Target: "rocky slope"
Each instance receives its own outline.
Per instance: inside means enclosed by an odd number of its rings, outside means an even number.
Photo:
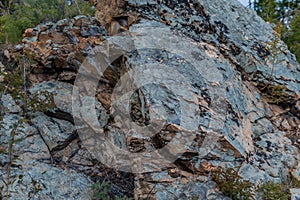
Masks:
[[[30,96],[45,101],[45,94],[50,94],[56,106],[26,111],[29,121],[20,120],[24,115],[24,107],[14,100],[9,93],[2,93],[2,126],[0,130],[1,148],[3,152],[0,156],[0,178],[7,181],[7,166],[11,159],[8,148],[12,132],[16,132],[13,153],[14,161],[10,171],[12,183],[9,188],[10,199],[92,199],[93,194],[92,187],[93,182],[107,183],[111,185],[110,197],[125,196],[140,199],[231,199],[221,192],[214,178],[219,168],[236,170],[243,180],[248,180],[256,187],[268,181],[282,182],[293,176],[300,179],[300,65],[282,42],[276,39],[271,27],[250,10],[244,7],[237,0],[191,0],[187,1],[167,0],[113,1],[97,0],[95,4],[97,18],[81,16],[41,25],[25,31],[22,45],[17,45],[9,55],[23,54],[31,55],[32,62],[29,67]],[[268,46],[275,41],[278,51],[269,50]],[[294,187],[292,196],[295,200],[300,191]],[[0,185],[4,193],[6,186],[4,181]],[[257,192],[254,199],[264,199]]]

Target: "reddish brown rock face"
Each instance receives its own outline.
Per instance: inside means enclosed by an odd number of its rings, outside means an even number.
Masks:
[[[33,59],[37,63],[32,65],[32,71],[37,73],[30,74],[30,81],[37,82],[44,80],[52,80],[54,79],[64,81],[71,81],[75,79],[77,69],[79,68],[85,57],[92,48],[103,41],[103,37],[106,33],[95,18],[89,17],[81,16],[70,19],[61,20],[56,23],[49,23],[37,26],[38,27],[26,29],[24,35],[23,44],[23,51],[28,54],[32,55]]]
[[[117,34],[121,32],[128,31],[129,26],[136,22],[139,18],[135,12],[129,12],[126,8],[126,1],[124,0],[95,0],[95,6],[96,10],[95,15],[103,27],[105,27],[109,34],[109,35],[113,35]]]
[[[110,23],[113,17],[119,16],[124,14],[125,10],[125,1],[123,0],[96,0],[96,14],[95,14],[98,19],[103,26],[105,26],[109,23]]]

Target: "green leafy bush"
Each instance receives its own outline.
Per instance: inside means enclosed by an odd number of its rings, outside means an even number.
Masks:
[[[22,34],[26,28],[34,27],[40,23],[51,21],[57,21],[64,18],[73,17],[77,15],[94,15],[94,10],[92,6],[89,2],[83,1],[75,1],[72,5],[68,6],[64,0],[26,0],[19,3],[13,3],[10,8],[11,12],[10,13],[6,13],[0,17],[0,43],[10,43],[14,44],[20,42],[22,37]]]

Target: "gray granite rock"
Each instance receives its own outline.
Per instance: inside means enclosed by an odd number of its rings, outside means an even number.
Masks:
[[[2,97],[0,101],[2,103],[1,108],[2,112],[7,113],[13,113],[17,114],[22,112],[22,110],[20,106],[16,104],[16,103],[13,99],[11,95],[7,94],[6,95],[2,95]]]
[[[292,193],[291,200],[299,200],[300,198],[300,189],[290,189],[291,195]]]
[[[36,163],[36,164],[28,166],[21,168],[12,168],[11,173],[11,179],[12,183],[9,189],[10,199],[75,199],[91,199],[92,197],[91,186],[92,182],[88,178],[83,175],[79,174],[72,170],[66,170],[60,169],[44,163]],[[6,180],[6,171],[2,170],[0,173],[1,180]],[[4,185],[1,181],[0,187]]]
[[[0,192],[3,198],[6,193],[7,172],[8,162],[12,162],[10,170],[9,199],[92,199],[92,194],[91,187],[92,183],[90,179],[83,174],[79,174],[75,171],[71,169],[67,170],[59,168],[52,164],[52,151],[62,148],[68,144],[73,136],[74,126],[70,122],[54,118],[49,117],[42,113],[37,112],[34,116],[31,116],[29,123],[22,114],[24,112],[8,94],[1,98],[5,109],[2,110],[3,118],[0,123],[0,145],[1,149],[0,158],[0,188]],[[9,157],[9,144],[12,143],[12,161]]]
[[[127,0],[126,10],[140,17],[130,26],[128,32],[108,37],[104,41],[93,36],[102,36],[105,32],[95,19],[82,16],[38,26],[36,30],[27,31],[24,43],[26,51],[42,52],[46,59],[35,58],[41,62],[41,71],[55,66],[61,70],[52,74],[55,78],[46,78],[71,82],[77,77],[73,85],[69,83],[51,81],[39,83],[30,88],[29,93],[43,101],[47,92],[53,96],[55,107],[42,112],[30,112],[30,122],[20,122],[22,110],[8,94],[1,97],[3,118],[0,131],[1,149],[9,144],[11,131],[18,125],[15,138],[19,140],[14,146],[15,164],[12,168],[12,178],[17,179],[10,187],[13,199],[33,198],[40,199],[90,199],[91,180],[82,171],[98,176],[103,172],[96,171],[94,162],[100,162],[107,167],[135,174],[134,198],[167,199],[229,199],[218,191],[218,185],[211,180],[211,176],[217,167],[224,169],[231,168],[236,169],[243,180],[248,180],[257,186],[268,181],[280,182],[286,180],[290,171],[295,178],[299,178],[299,169],[300,151],[297,143],[300,129],[299,125],[300,65],[288,50],[280,53],[279,58],[284,61],[273,66],[269,62],[276,57],[266,50],[266,45],[273,37],[271,25],[267,24],[252,11],[244,7],[235,0],[196,0],[192,1],[162,0]],[[0,154],[0,176],[3,180],[7,176],[5,168],[10,160],[5,147],[4,153]],[[280,87],[287,86],[284,95],[286,99],[277,102],[268,86]],[[294,199],[298,199],[299,191],[295,188],[290,190]],[[102,94],[105,98],[105,109],[97,98]],[[55,59],[45,51],[49,47],[52,52],[56,52]],[[78,43],[80,54],[74,54],[73,49]],[[57,52],[66,47],[67,55],[61,55]],[[45,48],[38,50],[32,48],[45,43]],[[114,13],[124,12],[123,8],[114,5],[117,9]],[[84,37],[89,37],[93,45],[88,44]],[[39,38],[29,36],[37,31]],[[98,11],[98,15],[104,16],[108,13]],[[286,49],[286,45],[279,41],[281,47]],[[89,55],[85,62],[83,55]],[[271,74],[273,81],[267,81]],[[118,19],[125,16],[113,16]],[[69,49],[68,42],[73,43]],[[91,46],[97,46],[92,51]]]
[[[75,128],[73,124],[67,121],[53,118],[47,116],[42,113],[39,113],[36,117],[32,119],[32,121],[33,125],[37,128],[41,136],[51,151],[63,148],[71,141],[76,137],[76,132]]]

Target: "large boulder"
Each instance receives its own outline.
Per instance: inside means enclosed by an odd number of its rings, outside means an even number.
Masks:
[[[235,65],[223,55],[217,47],[205,42],[196,42],[188,37],[182,36],[162,23],[148,20],[142,20],[129,28],[130,34],[123,34],[108,39],[108,49],[114,52],[123,53],[126,59],[125,70],[116,83],[114,79],[110,79],[114,88],[112,99],[111,115],[116,119],[112,125],[120,129],[117,137],[127,144],[131,152],[138,153],[128,161],[127,154],[118,154],[114,148],[89,148],[104,163],[109,160],[108,166],[140,173],[136,180],[136,198],[145,198],[151,196],[155,199],[165,199],[174,196],[185,198],[189,198],[200,195],[195,190],[186,197],[184,184],[190,185],[199,184],[210,180],[198,178],[208,173],[204,167],[207,163],[213,167],[235,168],[244,179],[258,185],[262,182],[270,181],[281,182],[282,178],[288,176],[288,171],[296,166],[299,159],[299,148],[289,139],[288,131],[282,131],[274,121],[273,115],[279,117],[285,111],[277,105],[269,104],[255,83],[250,80],[243,80],[242,75]],[[98,66],[93,65],[99,57],[93,57],[83,64],[75,84],[81,92],[88,86],[96,86],[95,79],[105,76],[106,67],[98,76],[93,74],[93,79],[86,79],[87,72],[101,70]],[[153,131],[152,122],[156,120],[161,120],[162,116],[164,121],[160,128]],[[84,144],[89,145],[91,141],[85,141],[86,131],[79,132]],[[181,176],[171,177],[171,171],[179,168]],[[115,139],[112,143],[120,149],[125,149]],[[172,125],[176,131],[171,131],[171,139],[168,129]],[[289,131],[299,128],[296,122]],[[299,119],[292,113],[291,121]],[[102,54],[102,48],[96,49],[96,53]],[[103,61],[115,56],[108,54]],[[95,95],[96,93],[83,92],[84,94]],[[140,166],[136,168],[134,164],[139,161]],[[290,90],[294,96],[298,91]],[[105,66],[106,62],[101,62],[100,66]],[[102,152],[106,152],[107,156],[102,156]],[[99,134],[95,127],[94,134]],[[92,133],[90,137],[97,138]],[[132,168],[128,167],[132,161]],[[167,181],[170,185],[165,187]],[[130,84],[133,79],[135,84]],[[290,72],[291,76],[297,77]]]
[[[268,44],[277,40],[270,24],[266,23],[251,10],[243,6],[236,0],[196,0],[190,1],[168,0],[116,0],[112,1],[98,0],[96,6],[98,19],[81,16],[39,26],[24,33],[23,45],[16,50],[31,54],[35,62],[32,66],[31,82],[41,82],[32,86],[29,91],[32,97],[44,100],[43,95],[50,94],[55,104],[54,108],[30,112],[30,123],[25,121],[15,138],[21,141],[14,145],[14,154],[18,159],[11,171],[14,177],[25,177],[24,183],[44,188],[37,192],[27,189],[24,194],[43,198],[90,199],[91,179],[111,182],[112,188],[110,195],[128,195],[138,199],[228,199],[219,189],[214,177],[218,170],[235,169],[243,181],[248,181],[256,187],[262,183],[285,181],[291,176],[299,179],[300,141],[300,66],[282,41],[278,41],[278,46],[284,50],[275,55],[268,48]],[[23,109],[6,93],[2,98],[1,112],[3,116],[0,139],[5,142],[0,147],[8,146],[10,133],[23,116]],[[0,176],[5,179],[10,158],[8,150],[3,152],[0,163]],[[22,198],[23,186],[14,185],[9,189],[16,194],[12,198]],[[291,188],[293,199],[298,197],[298,188]],[[112,177],[107,175],[110,169],[119,171]],[[50,176],[55,176],[48,185],[44,182]],[[118,24],[117,30],[111,33],[111,26]],[[57,187],[58,193],[48,192]],[[67,181],[73,183],[63,188]],[[28,175],[20,176],[27,169]],[[61,177],[52,175],[60,173]],[[256,199],[261,198],[257,192]],[[69,191],[74,186],[76,190]]]

